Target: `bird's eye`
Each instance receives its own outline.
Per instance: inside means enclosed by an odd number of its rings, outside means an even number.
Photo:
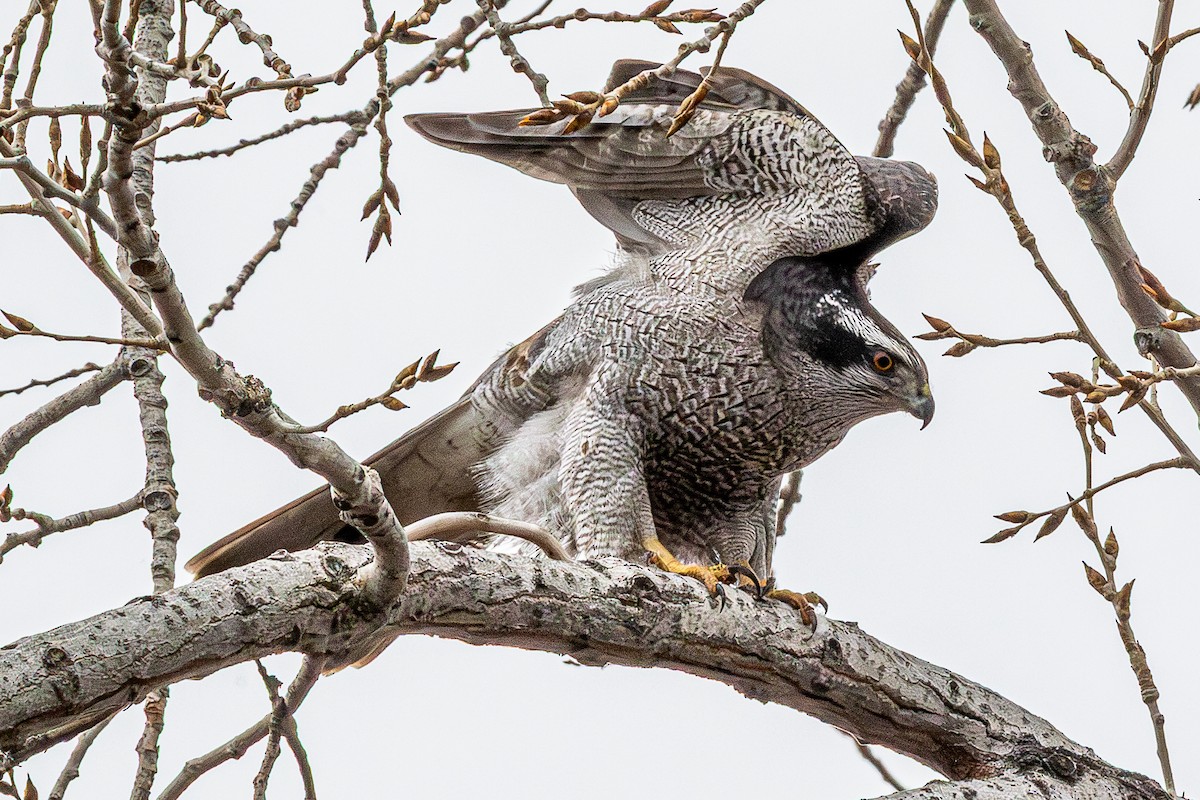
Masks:
[[[880,351],[875,353],[872,359],[872,365],[879,373],[886,373],[892,370],[895,365],[894,359],[886,352]]]

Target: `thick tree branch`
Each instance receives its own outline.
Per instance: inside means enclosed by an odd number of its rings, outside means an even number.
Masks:
[[[332,657],[334,665],[351,663],[385,637],[415,633],[569,654],[580,663],[670,668],[724,682],[750,697],[803,711],[859,737],[911,756],[957,781],[1022,773],[1048,783],[1085,780],[1131,797],[1166,797],[1151,780],[1109,766],[1037,717],[980,685],[879,642],[852,624],[823,619],[810,631],[793,609],[736,591],[722,607],[693,581],[612,558],[586,564],[504,556],[455,544],[414,543],[408,591],[385,613],[364,602],[355,579],[372,556],[369,548],[330,544],[299,554],[267,559],[22,640],[0,652],[0,770],[71,736],[163,684],[207,675],[229,665],[287,650]]]
[[[1053,757],[1040,763],[1035,757],[1028,762],[1032,770],[995,778],[931,783],[919,788],[887,795],[885,800],[1013,800],[1017,798],[1035,798],[1042,800],[1132,800],[1153,797],[1169,797],[1156,787],[1151,788],[1121,785],[1093,772],[1072,773],[1066,761],[1058,761]],[[1049,780],[1037,769],[1043,769],[1059,778]]]

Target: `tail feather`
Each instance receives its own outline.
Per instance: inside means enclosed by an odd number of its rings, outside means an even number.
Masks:
[[[380,473],[384,490],[402,525],[445,511],[479,511],[471,468],[487,454],[479,439],[480,423],[468,396],[444,410],[363,462]],[[343,525],[331,500],[328,486],[321,487],[254,521],[203,549],[185,565],[198,578],[266,557],[280,549],[297,551],[343,535]],[[348,537],[357,537],[353,529],[347,529]]]

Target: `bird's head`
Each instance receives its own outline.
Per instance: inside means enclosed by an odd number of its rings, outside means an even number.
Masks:
[[[876,415],[905,410],[928,425],[935,410],[926,365],[904,335],[872,306],[857,273],[860,264],[836,252],[815,257],[792,257],[779,260],[762,272],[748,287],[745,298],[764,303],[763,341],[766,355],[784,371],[794,375],[814,397],[820,395],[836,402],[846,415],[850,424]]]

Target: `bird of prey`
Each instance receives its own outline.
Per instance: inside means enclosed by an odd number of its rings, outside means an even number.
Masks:
[[[873,254],[928,225],[936,208],[936,182],[917,164],[853,156],[818,120],[782,91],[744,71],[724,67],[707,77],[681,70],[624,97],[616,109],[575,130],[570,119],[530,126],[529,111],[409,115],[407,123],[431,142],[503,163],[534,177],[567,185],[588,212],[617,236],[616,266],[603,277],[583,285],[563,315],[500,357],[460,400],[365,461],[381,474],[388,498],[404,524],[438,512],[476,510],[541,526],[557,535],[572,555],[650,559],[667,570],[697,578],[713,591],[733,573],[768,578],[774,542],[773,506],[780,477],[813,461],[841,441],[854,424],[880,414],[904,410],[929,423],[934,408],[924,363],[902,334],[872,307],[865,288]],[[200,576],[345,534],[326,490],[317,490],[223,538],[192,559],[188,568]],[[680,104],[704,82],[708,90],[689,122],[668,138],[665,134]],[[655,63],[618,61],[606,92]],[[810,619],[807,595],[775,590]]]

